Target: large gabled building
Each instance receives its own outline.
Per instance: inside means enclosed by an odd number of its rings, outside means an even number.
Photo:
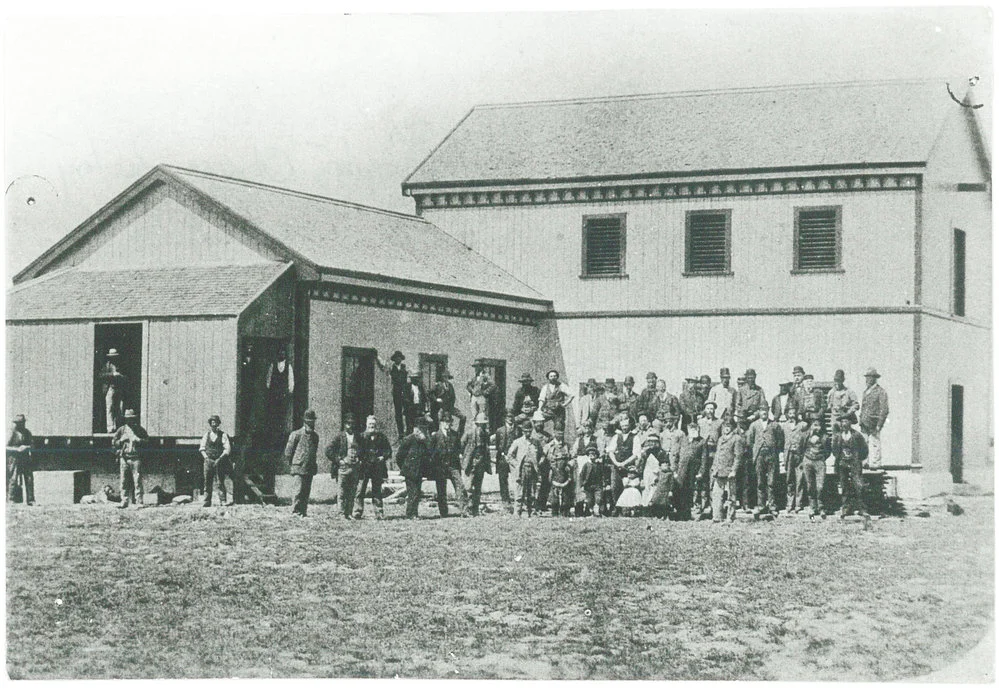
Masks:
[[[891,399],[891,414],[883,434],[885,461],[894,468],[904,492],[933,493],[968,474],[991,469],[992,422],[991,329],[991,167],[971,94],[957,104],[942,82],[887,82],[814,85],[479,106],[472,109],[401,185],[419,214],[552,300],[568,377],[572,381],[657,371],[676,393],[685,376],[754,367],[769,396],[798,363],[821,380],[831,380],[835,369],[846,369],[848,385],[862,394],[866,368],[877,367]]]
[[[459,391],[471,376],[473,362],[482,358],[500,383],[499,403],[512,398],[518,374],[562,366],[548,298],[421,218],[266,185],[169,166],[155,167],[17,275],[7,297],[7,408],[10,413],[25,413],[40,442],[54,448],[92,447],[106,443],[106,420],[99,372],[109,348],[117,349],[126,383],[126,406],[137,409],[142,425],[165,446],[194,442],[204,432],[209,414],[220,413],[225,428],[242,439],[252,425],[275,445],[310,406],[317,411],[320,436],[328,439],[346,412],[378,415],[394,437],[393,408],[389,377],[379,366],[398,348],[429,388],[441,368],[450,367]],[[283,348],[295,381],[289,395],[268,386],[267,371]],[[73,468],[74,454],[49,467]]]

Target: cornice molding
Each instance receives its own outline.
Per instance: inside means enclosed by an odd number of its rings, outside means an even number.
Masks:
[[[650,183],[620,182],[590,183],[571,186],[554,185],[550,188],[526,187],[474,191],[470,190],[425,192],[416,190],[412,192],[418,212],[428,209],[594,203],[724,197],[886,191],[914,191],[922,186],[922,174],[872,174],[828,175],[785,177],[762,177],[754,179]]]
[[[401,310],[453,317],[492,321],[516,325],[537,326],[540,314],[513,309],[457,300],[410,294],[402,294],[388,290],[365,288],[341,284],[323,283],[308,284],[305,288],[311,300],[336,302],[369,307]]]

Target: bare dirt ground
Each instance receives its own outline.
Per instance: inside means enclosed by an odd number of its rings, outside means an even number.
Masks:
[[[966,514],[953,516],[937,505],[929,518],[888,518],[870,522],[781,518],[771,523],[667,523],[643,519],[518,519],[499,513],[474,519],[434,518],[424,502],[418,522],[401,520],[402,506],[390,506],[388,520],[351,522],[337,518],[335,505],[312,505],[309,519],[293,518],[288,507],[208,508],[173,506],[121,511],[105,506],[7,507],[7,671],[12,678],[295,677],[436,677],[440,678],[896,680],[952,667],[983,638],[993,621],[993,498],[959,497]]]

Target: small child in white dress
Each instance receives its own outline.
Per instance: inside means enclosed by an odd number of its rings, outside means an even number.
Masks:
[[[616,504],[617,508],[621,508],[623,516],[634,516],[643,504],[641,485],[641,480],[638,474],[638,468],[633,465],[629,468],[627,477],[623,481],[624,488]]]

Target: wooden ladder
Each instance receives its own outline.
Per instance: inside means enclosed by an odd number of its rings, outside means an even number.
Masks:
[[[271,493],[267,493],[263,487],[263,482],[262,477],[255,475],[244,475],[243,478],[246,485],[250,491],[259,501],[262,504],[277,505],[277,496]]]

